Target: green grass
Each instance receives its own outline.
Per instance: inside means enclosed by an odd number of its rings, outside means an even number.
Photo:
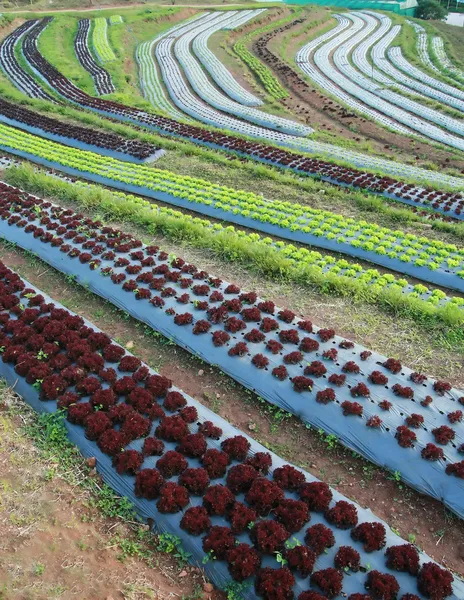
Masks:
[[[116,89],[115,93],[108,97],[129,104],[143,100],[138,83],[138,72],[135,60],[135,48],[141,42],[150,39],[162,31],[169,28],[176,23],[176,16],[181,10],[175,7],[164,8],[156,7],[127,11],[124,15],[124,23],[117,26],[108,26],[108,40],[116,56],[116,60],[109,63],[105,63],[104,67],[110,74]],[[80,64],[74,52],[74,41],[77,30],[78,19],[83,16],[87,18],[90,14],[79,15],[55,13],[53,20],[42,33],[39,39],[39,49],[47,59],[59,70],[90,95],[96,95],[92,79],[88,73]],[[152,108],[148,102],[146,108]]]
[[[439,73],[435,72],[422,62],[418,55],[416,47],[417,37],[414,28],[406,22],[406,20],[398,15],[389,14],[395,24],[400,24],[402,27],[399,34],[395,39],[394,44],[401,46],[403,54],[408,61],[430,76],[449,85],[456,85],[456,81],[449,77],[443,72]],[[446,51],[455,59],[456,55],[453,47],[442,33],[437,31],[435,25],[435,21],[431,23],[423,20],[409,19],[415,21],[425,29],[429,37],[438,33],[443,37]],[[439,63],[433,60],[433,53],[431,50],[429,40],[429,56],[439,69],[440,67]],[[456,63],[460,64],[461,60]]]
[[[95,95],[95,90],[93,81],[90,75],[80,64],[74,51],[74,40],[77,33],[78,23],[77,18],[57,14],[52,21],[45,29],[39,38],[38,45],[39,50],[46,56],[50,63],[61,70],[67,72],[70,79],[74,84],[86,92],[91,95]]]

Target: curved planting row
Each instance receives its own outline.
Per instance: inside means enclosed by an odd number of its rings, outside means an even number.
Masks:
[[[441,66],[445,74],[449,74],[457,79],[461,86],[464,82],[464,71],[456,67],[449,58],[446,52],[444,45],[443,39],[438,36],[434,36],[431,41],[432,50],[438,62]]]
[[[261,82],[268,94],[277,100],[282,100],[288,97],[289,93],[280,83],[270,69],[266,66],[248,50],[246,43],[251,41],[251,39],[262,32],[267,31],[271,25],[265,26],[254,30],[245,36],[240,38],[234,43],[233,48],[235,53],[248,67],[252,72]],[[272,24],[272,29],[276,28],[282,23],[287,21],[288,17]]]
[[[396,67],[390,59],[390,55],[386,51],[400,31],[400,26],[395,26],[391,27],[391,20],[383,15],[374,15],[388,26],[388,33],[375,45],[371,53],[371,58],[375,66],[389,76],[395,81],[411,90],[411,93],[418,93],[434,100],[438,100],[458,110],[462,110],[462,101],[435,89],[426,84],[422,80],[418,81]]]
[[[0,65],[5,74],[15,86],[28,96],[54,102],[56,101],[40,87],[31,75],[24,70],[19,63],[15,55],[15,47],[21,39],[38,21],[27,21],[20,26],[7,36],[0,44]]]
[[[193,41],[192,48],[195,54],[216,84],[231,98],[236,101],[245,106],[258,106],[263,104],[261,100],[239,84],[234,77],[226,67],[208,47],[208,42],[214,30],[208,30],[198,35]],[[244,23],[243,17],[240,16],[242,12],[248,11],[240,11],[231,25],[224,27],[224,29],[231,29],[236,28]],[[246,21],[256,17],[266,9],[257,9],[246,19]]]
[[[74,44],[76,56],[83,67],[88,71],[92,78],[98,95],[110,94],[114,92],[115,88],[110,75],[107,71],[96,62],[90,50],[89,45],[90,19],[80,19],[78,23],[78,29]]]
[[[429,69],[439,74],[440,74],[440,70],[434,65],[430,57],[429,51],[428,36],[426,30],[419,24],[409,20],[406,20],[406,23],[411,26],[414,30],[416,34],[416,49],[419,57],[423,64]]]
[[[64,176],[32,172],[16,166],[5,173],[8,183],[33,193],[71,199],[84,207],[89,205],[88,192],[91,196],[90,203],[95,210],[116,220],[121,219],[168,235],[173,232],[182,239],[184,232],[190,243],[212,251],[217,251],[228,260],[251,263],[262,272],[287,278],[300,284],[309,284],[346,295],[361,295],[363,299],[382,305],[394,306],[398,304],[408,307],[410,316],[440,320],[452,327],[460,327],[464,322],[464,298],[446,296],[442,290],[428,288],[421,284],[411,285],[404,279],[373,269],[365,269],[360,264],[310,250],[250,233],[193,216],[143,199],[139,197],[114,191],[103,191],[101,187]],[[82,191],[75,194],[77,185]]]
[[[391,177],[374,175],[367,172],[340,166],[327,161],[312,158],[283,149],[186,124],[167,118],[143,112],[137,109],[114,102],[89,96],[74,85],[41,56],[36,47],[36,38],[45,24],[38,25],[24,50],[27,59],[48,83],[61,95],[71,102],[109,117],[128,121],[160,132],[166,135],[178,136],[198,144],[238,154],[283,168],[289,168],[304,175],[314,176],[337,185],[359,188],[386,196],[413,205],[424,205],[440,212],[448,213],[454,211],[459,219],[463,198],[461,194],[427,188],[405,183]],[[399,172],[402,176],[416,178],[438,183],[459,189],[462,185],[462,180],[450,176],[376,158],[355,153],[359,158],[359,165],[381,169],[386,172]],[[313,142],[314,151],[326,153],[329,145]],[[354,155],[348,150],[343,150],[343,157],[351,160]]]
[[[410,135],[410,130],[386,116],[362,103],[350,93],[351,89],[349,82],[345,82],[345,78],[333,77],[336,72],[334,68],[328,73],[324,73],[324,70],[330,69],[329,55],[339,42],[344,40],[349,26],[349,20],[342,18],[335,28],[310,41],[299,50],[295,57],[296,63],[308,77],[326,92],[340,100],[345,105],[359,113],[365,115],[398,133]],[[318,54],[318,62],[314,59],[317,51],[323,49],[323,55]]]
[[[179,31],[186,30],[196,23],[208,18],[209,13],[201,13],[186,23],[181,23],[156,36],[152,39],[141,43],[137,45],[135,55],[139,70],[139,78],[140,84],[144,97],[158,110],[160,110],[174,119],[189,120],[189,117],[177,109],[166,93],[154,57],[154,48],[157,43],[167,36]]]
[[[405,97],[393,89],[386,89],[374,81],[372,75],[372,65],[366,73],[361,73],[346,60],[360,43],[364,42],[368,45],[371,38],[379,27],[379,22],[371,16],[348,12],[347,17],[352,23],[351,32],[356,34],[335,49],[333,58],[336,68],[363,91],[359,92],[358,97],[363,97],[367,102],[370,97],[378,108],[382,107],[384,112],[391,115],[395,119],[420,132],[427,137],[462,150],[464,146],[464,140],[452,134],[464,135],[464,126],[459,120],[442,113],[438,110],[425,106],[418,101]]]
[[[434,381],[403,366],[398,360],[382,356],[336,336],[333,330],[314,326],[311,321],[298,319],[290,310],[278,309],[273,302],[260,300],[254,292],[246,292],[154,247],[148,247],[124,234],[79,215],[5,186],[2,193],[0,231],[4,238],[33,252],[50,264],[149,325],[211,364],[215,364],[238,381],[272,403],[301,417],[304,421],[337,435],[344,444],[391,471],[401,471],[403,480],[419,490],[441,500],[460,516],[464,516],[464,428],[463,417],[464,395],[444,381]]]
[[[177,535],[196,563],[203,559],[207,573],[221,589],[232,579],[240,585],[242,597],[270,600],[320,600],[342,594],[350,600],[395,600],[400,594],[404,600],[464,598],[464,586],[447,571],[392,532],[384,523],[307,473],[285,463],[171,384],[170,380],[154,372],[92,324],[57,304],[0,263],[0,330],[1,350],[0,373],[37,412],[65,411],[67,434],[85,456],[95,456],[97,469],[116,492],[132,500],[140,518],[153,521],[156,530]],[[113,239],[125,244],[128,240],[119,236]]]
[[[372,65],[371,48],[387,34],[391,27],[391,20],[383,15],[375,15],[359,12],[355,14],[359,16],[367,23],[375,25],[380,24],[369,37],[357,46],[352,55],[352,60],[354,65],[367,76],[386,87],[399,91],[406,97],[412,94],[416,96],[423,97],[423,95],[405,85],[393,79],[386,76],[383,72]],[[375,51],[375,56],[381,56],[380,47],[378,46]]]
[[[195,36],[212,27],[219,28],[233,20],[228,13],[212,13],[211,18],[195,24],[162,39],[155,48],[155,55],[161,70],[165,84],[174,103],[183,111],[198,120],[222,129],[235,131],[251,137],[264,139],[274,143],[296,142],[299,138],[293,136],[303,136],[313,130],[287,119],[283,119],[232,101],[220,92],[210,83],[201,66],[191,53],[189,46]],[[184,78],[184,73],[188,82],[197,95],[191,92]]]
[[[102,63],[114,61],[116,57],[109,43],[107,36],[107,30],[108,26],[106,18],[102,17],[98,17],[93,20],[92,40],[92,44],[99,61]]]
[[[165,152],[151,144],[134,139],[128,139],[115,134],[100,131],[54,119],[34,112],[20,105],[8,102],[0,98],[0,121],[38,135],[44,138],[60,142],[73,147],[88,150],[121,159],[136,162],[150,162],[162,156]]]
[[[379,49],[379,55],[377,58],[373,53],[373,58],[376,65],[379,61],[383,61],[377,65],[390,74],[396,79],[403,82],[410,87],[434,99],[438,99],[444,103],[449,105],[459,110],[463,110],[464,96],[460,91],[429,76],[412,65],[402,55],[401,47],[392,47],[388,48],[401,29],[399,26],[394,26],[382,42],[382,44]]]
[[[169,53],[172,46],[175,55],[184,73],[192,88],[201,99],[214,108],[250,122],[262,127],[266,127],[277,131],[296,136],[304,136],[313,132],[312,128],[290,120],[266,113],[258,109],[243,105],[227,97],[211,83],[203,70],[201,65],[192,53],[190,47],[195,37],[206,31],[213,33],[226,26],[234,26],[237,16],[227,14],[219,13],[216,19],[210,23],[201,24],[182,35],[175,42],[169,37],[162,43],[166,45],[165,52]],[[251,18],[255,15],[250,11],[247,16]],[[170,73],[165,69],[165,78]],[[170,82],[166,82],[170,90]],[[279,138],[274,138],[279,142]]]
[[[391,44],[402,28],[396,24],[388,32],[374,47],[371,54],[372,60],[376,66],[394,79],[412,90],[430,98],[437,100],[460,111],[464,110],[464,105],[463,98],[455,97],[448,89],[444,84],[437,89],[429,83],[433,81],[439,83],[436,79],[431,78],[424,73],[420,80],[416,80],[408,70],[403,71],[392,57],[396,54],[402,51],[398,48],[390,48]],[[388,17],[382,16],[382,19],[391,25],[391,21]],[[381,19],[381,16],[374,13],[369,13],[377,19]]]
[[[327,91],[342,99],[346,94],[355,99],[355,103],[361,102],[362,112],[367,114],[375,121],[391,128],[392,122],[395,130],[398,130],[397,123],[430,139],[461,150],[464,150],[464,140],[417,116],[418,115],[455,131],[462,132],[462,125],[453,119],[405,98],[389,89],[385,90],[382,86],[374,82],[368,77],[358,72],[349,62],[349,58],[356,45],[372,34],[379,23],[372,19],[368,23],[355,14],[335,15],[339,22],[341,32],[332,36],[324,43],[320,43],[320,37],[308,45],[316,50],[311,59],[307,45],[297,56],[297,61],[303,56],[307,60],[311,60],[322,75],[330,82]],[[310,69],[305,69],[309,75]]]
[[[462,103],[464,103],[464,91],[444,83],[428,75],[410,63],[404,58],[400,47],[392,47],[388,53],[388,57],[396,67],[410,76],[420,81],[441,92],[459,99],[461,103],[460,105],[462,111]]]
[[[294,70],[269,49],[267,43],[278,34],[286,31],[304,22],[307,19],[299,18],[288,23],[286,19],[279,21],[273,29],[260,36],[253,45],[253,48],[259,58],[271,67],[273,72],[278,73],[285,83],[289,80],[300,89],[309,89],[308,84],[303,80],[299,76]],[[278,23],[283,23],[278,27]]]
[[[136,165],[84,151],[68,148],[54,142],[42,139],[4,125],[0,125],[0,147],[6,151],[69,174],[153,198],[203,214],[292,240],[362,258],[432,283],[460,291],[464,291],[464,250],[443,242],[387,229],[368,222],[351,219],[326,211],[313,209],[297,204],[267,200],[261,196],[229,188],[198,179],[178,175],[143,165]]]

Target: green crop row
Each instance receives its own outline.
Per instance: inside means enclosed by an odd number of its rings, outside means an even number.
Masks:
[[[243,37],[234,44],[233,49],[236,54],[249,68],[261,82],[263,86],[270,96],[278,100],[284,99],[289,96],[288,92],[279,82],[270,69],[266,66],[248,50],[246,43],[250,41],[254,38],[280,26],[294,19],[302,10],[297,8],[291,15],[278,21],[266,25],[254,30]]]
[[[217,211],[217,216],[232,221],[245,218],[249,227],[261,229],[271,225],[279,230],[278,236],[292,239],[297,232],[303,239],[310,235],[312,244],[317,246],[330,243],[337,251],[349,253],[359,249],[369,253],[369,259],[376,263],[376,256],[399,260],[404,265],[409,264],[427,268],[431,271],[445,269],[450,273],[464,279],[464,248],[397,230],[393,230],[364,221],[349,218],[328,211],[313,209],[294,203],[268,200],[256,194],[237,190],[192,177],[179,175],[149,166],[128,163],[89,152],[66,147],[54,142],[40,138],[2,124],[0,128],[0,146],[14,154],[26,153],[29,157],[57,164],[64,170],[76,169],[84,178],[101,177],[115,186],[132,186],[146,190],[146,195],[168,194],[171,198],[161,198],[168,202],[188,202],[196,212]]]
[[[94,18],[93,24],[92,41],[95,51],[101,63],[113,61],[116,57],[109,43],[107,36],[107,20],[103,17]]]
[[[357,263],[341,260],[289,244],[236,229],[232,226],[225,226],[152,203],[137,196],[108,190],[93,184],[72,182],[38,171],[27,165],[9,167],[6,172],[6,182],[32,193],[54,197],[66,202],[73,202],[81,208],[93,211],[101,218],[133,223],[151,234],[161,233],[170,239],[183,240],[194,246],[214,252],[217,256],[243,265],[264,275],[296,282],[307,286],[314,287],[323,292],[351,298],[374,304],[387,311],[405,314],[424,324],[431,326],[438,321],[452,327],[461,327],[464,323],[464,300],[460,298],[449,298],[440,290],[427,288],[420,284],[412,286],[405,280],[390,274],[382,274],[374,269],[365,269]]]
[[[261,82],[268,94],[277,100],[285,99],[289,95],[286,89],[281,86],[277,79],[272,73],[268,67],[266,66],[248,50],[244,43],[240,40],[234,44],[233,49],[237,55],[249,68]]]

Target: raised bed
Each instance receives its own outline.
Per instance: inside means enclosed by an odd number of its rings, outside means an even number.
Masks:
[[[205,32],[214,32],[229,26],[233,28],[238,14],[231,13],[223,13],[217,12],[214,20],[202,24],[198,23],[195,27],[179,36],[175,42],[172,36],[166,37],[156,49],[156,53],[168,88],[174,92],[179,99],[182,91],[186,92],[185,87],[182,83],[185,76],[195,93],[215,112],[216,118],[212,112],[211,120],[224,118],[220,112],[217,116],[217,110],[252,123],[260,127],[265,127],[269,130],[274,130],[278,133],[289,134],[295,136],[305,136],[315,132],[311,127],[291,120],[267,113],[255,108],[246,106],[229,98],[214,86],[208,78],[200,63],[194,56],[190,47],[196,37]],[[270,137],[278,143],[281,141],[285,142],[285,138],[270,131],[254,134],[254,127],[249,134],[253,137]],[[180,77],[176,77],[177,66],[172,55],[173,53],[183,71]],[[245,16],[252,18],[253,12],[247,10]],[[233,128],[226,123],[224,128]],[[162,44],[163,50],[158,52]],[[222,126],[218,120],[217,126]],[[242,132],[247,133],[246,127]]]
[[[64,122],[36,113],[19,105],[8,102],[0,98],[0,122],[13,126],[28,132],[78,149],[91,151],[122,160],[138,163],[144,163],[153,162],[166,152],[151,144],[137,140],[130,140],[115,134],[99,131],[85,127]]]
[[[200,226],[210,233],[223,234],[229,232],[243,239],[250,245],[261,248],[268,255],[268,249],[276,251],[292,263],[292,267],[301,272],[304,280],[308,269],[314,268],[322,275],[353,279],[365,284],[368,297],[373,288],[399,292],[407,299],[423,301],[424,314],[433,315],[427,311],[433,306],[439,310],[449,305],[461,311],[464,319],[464,298],[457,296],[450,297],[437,288],[428,288],[421,284],[411,285],[405,278],[397,278],[392,274],[382,273],[376,269],[362,267],[359,263],[348,261],[343,258],[338,260],[332,256],[279,241],[275,241],[268,237],[263,237],[256,233],[247,233],[243,230],[199,218],[184,212],[150,202],[140,197],[111,190],[111,195],[117,201],[111,210],[106,202],[101,203],[111,215],[113,210],[118,211],[120,206],[119,202],[124,202],[124,212],[127,208],[134,213],[153,216],[158,214],[168,216],[185,223],[191,223],[195,226]],[[48,174],[73,186],[78,185],[85,189],[98,190],[99,186],[74,178],[70,178],[58,173]],[[6,177],[11,184],[21,186],[21,183],[14,183],[14,174],[12,183],[9,177]],[[461,321],[457,319],[456,325]]]
[[[28,96],[54,102],[56,101],[38,85],[34,78],[21,67],[15,55],[15,48],[25,33],[29,31],[38,22],[34,20],[30,20],[25,22],[7,36],[4,39],[0,44],[0,65],[5,74],[15,86]]]
[[[107,35],[108,24],[106,18],[102,17],[98,17],[93,20],[92,40],[92,44],[96,54],[100,62],[103,63],[114,61],[116,57],[109,43]]]
[[[249,600],[258,596],[268,600],[317,599],[341,594],[354,600],[367,591],[374,599],[395,600],[399,594],[436,600],[464,598],[464,584],[392,532],[386,524],[306,472],[294,468],[240,432],[160,376],[86,320],[59,305],[0,263],[0,332],[1,348],[0,375],[38,412],[54,413],[60,408],[66,415],[65,425],[70,439],[86,457],[96,457],[96,468],[110,487],[133,503],[141,521],[153,520],[155,530],[176,535],[195,563],[204,562],[207,574],[218,587],[225,588],[232,578],[241,584],[241,595]],[[282,569],[277,558],[289,561]]]
[[[444,185],[458,189],[462,188],[462,180],[444,174],[426,171],[418,168],[356,153],[329,145],[307,140],[303,141],[311,146],[304,150],[309,153],[330,154],[334,159],[348,160],[361,167],[361,169],[341,167],[325,160],[314,159],[298,153],[299,147],[295,152],[217,132],[182,123],[172,119],[151,114],[114,102],[89,96],[73,84],[41,56],[36,47],[37,38],[47,23],[45,19],[31,30],[24,42],[23,49],[26,58],[39,77],[45,80],[59,94],[71,102],[109,117],[131,122],[170,136],[177,136],[199,144],[236,154],[284,168],[289,168],[304,175],[317,177],[334,184],[362,189],[417,206],[426,206],[446,214],[452,214],[459,219],[464,205],[464,198],[461,193],[442,191],[405,183],[395,179],[395,175],[431,182],[438,187]],[[393,176],[380,176],[364,171],[365,168],[380,170]]]
[[[454,245],[389,230],[367,222],[348,219],[340,215],[287,202],[270,201],[261,196],[236,190],[201,180],[174,174],[142,165],[135,165],[65,147],[0,124],[0,147],[6,151],[71,175],[84,178],[130,192],[143,195],[223,220],[288,239],[358,257],[366,260],[438,285],[462,291],[464,287],[463,251]]]
[[[43,260],[163,334],[208,363],[216,365],[239,382],[270,402],[298,416],[304,421],[337,436],[343,444],[388,470],[401,472],[403,480],[420,491],[440,500],[460,516],[464,516],[464,393],[441,381],[434,381],[405,367],[397,360],[373,353],[361,346],[336,336],[334,330],[315,327],[310,321],[298,319],[290,310],[279,310],[273,303],[260,300],[255,293],[242,291],[237,286],[217,279],[178,258],[173,260],[157,247],[148,247],[124,234],[41,200],[4,188],[2,192],[0,233],[5,239],[35,253]]]
[[[91,53],[89,43],[90,23],[90,19],[80,19],[78,23],[78,29],[74,44],[75,52],[78,59],[82,66],[88,71],[92,78],[98,95],[110,94],[114,92],[115,88],[110,75],[107,70],[98,64]]]
[[[241,86],[240,84],[226,67],[208,46],[209,41],[214,32],[211,28],[196,37],[193,41],[192,45],[192,49],[195,54],[216,84],[231,98],[244,105],[249,106],[259,106],[264,103],[256,96]],[[224,29],[231,30],[242,25],[249,20],[250,16],[246,15],[246,11],[242,11],[236,14],[235,20],[228,26]],[[265,9],[256,9],[253,13],[251,18],[256,18],[259,14],[263,13]]]
[[[454,133],[463,134],[462,124],[456,120],[402,96],[394,91],[373,81],[371,68],[369,74],[362,74],[349,63],[348,58],[357,45],[365,39],[367,43],[371,35],[376,36],[375,30],[378,22],[373,19],[360,17],[355,14],[334,15],[339,22],[339,27],[310,42],[297,53],[296,61],[305,72],[332,95],[345,101],[347,96],[352,106],[359,112],[366,114],[376,122],[407,135],[412,131],[421,134],[430,140],[434,140],[460,150],[464,150],[464,140]],[[340,33],[332,35],[338,29]]]

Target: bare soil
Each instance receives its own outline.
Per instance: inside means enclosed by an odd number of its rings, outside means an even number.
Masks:
[[[405,538],[413,541],[433,558],[464,576],[464,523],[445,510],[442,504],[412,490],[402,483],[400,474],[394,477],[343,448],[320,431],[306,428],[298,419],[284,415],[274,415],[269,405],[220,372],[158,336],[153,336],[149,330],[129,317],[125,317],[110,305],[73,284],[39,260],[0,247],[3,261],[55,299],[93,322],[122,344],[131,346],[131,351],[161,373],[170,378],[183,390],[276,453],[312,473],[385,520]],[[356,308],[348,316],[346,308],[335,299],[322,298],[294,287],[290,289],[255,278],[231,265],[221,264],[201,253],[161,241],[165,249],[198,264],[219,276],[225,276],[247,289],[255,289],[264,296],[312,317],[320,324],[331,314],[331,322],[341,334],[378,348],[396,345],[397,355],[420,370],[448,370],[448,378],[458,384],[463,382],[459,359],[453,360],[449,355],[441,365],[440,352],[420,346],[421,341],[408,334],[407,328],[400,323],[390,332],[391,321],[382,316],[379,323],[372,315],[358,314]]]
[[[149,563],[141,558],[123,554],[118,540],[131,540],[132,532],[122,521],[105,519],[90,503],[90,493],[78,485],[73,485],[59,469],[59,456],[45,459],[22,430],[29,409],[9,391],[2,390],[0,397],[0,599],[5,600],[50,600],[55,598],[89,600],[163,600],[179,598],[188,599],[198,598],[219,600],[223,595],[216,592],[206,593],[203,588],[207,583],[199,567],[181,566],[172,556],[154,551]]]

